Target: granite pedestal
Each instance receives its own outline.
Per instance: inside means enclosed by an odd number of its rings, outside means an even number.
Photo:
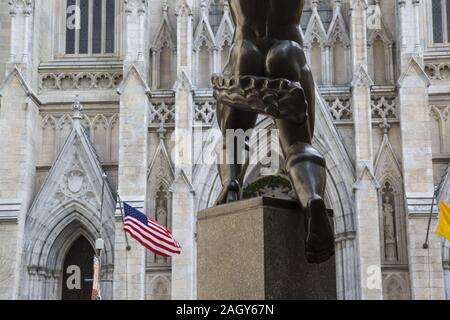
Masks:
[[[200,212],[198,217],[197,286],[198,299],[274,300],[283,299],[336,299],[336,278],[334,257],[321,265],[309,264],[305,259],[304,230],[304,217],[298,204],[293,201],[262,197],[219,206]]]

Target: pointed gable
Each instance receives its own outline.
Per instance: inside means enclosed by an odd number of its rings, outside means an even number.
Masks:
[[[363,161],[362,165],[363,167],[359,176],[354,185],[354,189],[360,189],[364,188],[364,181],[368,181],[372,183],[376,190],[380,189],[380,185],[377,179],[373,173],[371,169],[369,164]]]
[[[177,78],[177,80],[174,85],[173,90],[176,92],[189,92],[193,90],[193,86],[190,79],[189,78],[184,71],[182,71]]]
[[[402,74],[399,79],[398,82],[399,87],[417,87],[418,84],[417,79],[422,80],[423,85],[427,87],[431,86],[431,82],[424,70],[415,57],[411,57],[407,66]]]
[[[225,2],[224,7],[224,12],[223,16],[218,28],[216,38],[216,42],[220,47],[224,47],[225,42],[228,42],[228,46],[232,44],[233,37],[235,29],[232,19],[228,2]]]
[[[103,178],[104,172],[102,168],[97,154],[93,146],[79,120],[74,120],[73,128],[66,140],[53,165],[46,179],[34,200],[30,210],[29,217],[33,218],[34,214],[42,214],[42,207],[46,207],[48,211],[52,211],[57,207],[72,201],[78,201],[97,212],[99,211],[101,201],[100,196],[103,183]],[[109,184],[106,184],[108,201],[112,202],[114,193]]]
[[[153,43],[153,49],[160,49],[163,47],[167,47],[171,48],[175,47],[176,42],[176,38],[175,33],[172,28],[169,20],[168,13],[169,7],[167,1],[164,1],[162,10],[163,14],[162,20],[160,26],[158,27],[155,39]]]
[[[201,7],[201,12],[200,19],[194,34],[194,47],[197,48],[201,47],[204,43],[211,49],[216,46],[214,34],[210,25],[208,15],[208,10],[207,5],[205,0],[202,0]]]
[[[20,88],[26,96],[31,97],[38,105],[41,104],[35,93],[25,79],[21,72],[16,65],[15,65],[12,71],[8,75],[0,87],[0,99],[8,95],[8,93],[12,93],[11,89],[16,89]]]
[[[388,176],[398,182],[402,181],[402,170],[399,162],[396,156],[387,134],[385,134],[383,138],[381,146],[375,161],[375,175],[378,181],[384,181]]]
[[[77,102],[74,106],[73,127],[47,177],[31,206],[25,221],[25,241],[26,263],[28,268],[45,269],[52,270],[61,266],[54,266],[54,258],[50,252],[61,250],[53,247],[60,247],[64,244],[57,241],[61,234],[84,234],[92,243],[101,235],[105,242],[103,263],[113,264],[114,227],[115,193],[112,189],[102,168],[98,157],[81,123],[82,117],[80,113],[81,107]],[[102,205],[102,195],[104,200]],[[78,105],[79,109],[74,108]]]
[[[130,87],[133,91],[138,87],[142,88],[145,94],[149,94],[152,92],[151,91],[141,74],[137,67],[133,64],[125,76],[121,84],[117,90],[118,94],[121,95]]]
[[[190,180],[186,174],[184,170],[180,170],[178,174],[176,176],[173,183],[170,188],[170,191],[174,193],[190,193],[195,194],[195,190]]]
[[[174,168],[165,144],[163,136],[163,130],[165,133],[165,129],[161,128],[157,130],[160,135],[160,141],[156,150],[149,166],[148,175],[149,176],[148,180],[152,182],[157,184],[160,180],[164,180],[168,184],[173,180],[174,176]]]
[[[379,37],[383,42],[384,44],[388,46],[393,44],[393,37],[389,31],[386,27],[382,16],[381,19],[381,29],[369,29],[368,32],[368,43],[373,46],[374,41]]]
[[[313,3],[312,14],[312,15],[308,23],[305,34],[305,39],[306,39],[312,43],[316,40],[321,43],[328,41],[327,40],[327,32],[326,32],[324,27],[317,9],[317,3]]]
[[[362,86],[366,86],[370,87],[374,85],[373,81],[368,73],[366,69],[363,65],[360,65],[357,69],[353,77],[352,86],[356,87],[357,86],[361,87]]]
[[[339,38],[340,41],[346,45],[350,45],[350,37],[347,30],[348,30],[344,19],[342,15],[340,2],[336,2],[335,7],[333,14],[333,18],[330,26],[328,34],[328,38],[330,42],[336,42]]]
[[[188,0],[177,0],[176,15],[183,16],[191,16],[192,14],[192,5],[190,1]]]

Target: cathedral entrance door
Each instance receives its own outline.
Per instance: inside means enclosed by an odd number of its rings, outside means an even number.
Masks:
[[[63,272],[62,295],[62,300],[90,300],[91,297],[93,273],[93,264],[94,250],[88,240],[81,235],[72,245],[65,258]]]

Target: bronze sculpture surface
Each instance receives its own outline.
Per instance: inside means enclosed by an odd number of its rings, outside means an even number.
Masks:
[[[303,48],[303,41],[299,28],[300,20],[303,12],[304,0],[229,0],[232,16],[236,26],[233,45],[228,63],[225,67],[222,75],[214,75],[212,79],[215,97],[218,103],[217,110],[217,118],[224,137],[227,130],[250,129],[254,128],[258,114],[265,114],[273,117],[279,133],[281,147],[286,159],[286,170],[307,218],[306,223],[307,236],[305,240],[307,260],[312,263],[320,263],[329,259],[334,253],[334,236],[323,198],[325,190],[326,178],[325,158],[311,145],[314,133],[315,113],[315,93],[313,77],[307,62]],[[217,205],[240,200],[241,186],[246,166],[236,162],[232,164],[219,164],[219,172],[222,179],[223,189],[218,198]],[[233,152],[235,158],[238,150],[228,150],[225,142],[223,146],[225,153]]]

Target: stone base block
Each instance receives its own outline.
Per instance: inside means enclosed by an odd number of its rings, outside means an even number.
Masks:
[[[336,275],[334,258],[320,265],[310,264],[305,260],[304,227],[304,217],[297,202],[263,197],[228,204],[201,211],[198,217],[197,285],[198,299],[276,300],[281,299],[336,299]]]

